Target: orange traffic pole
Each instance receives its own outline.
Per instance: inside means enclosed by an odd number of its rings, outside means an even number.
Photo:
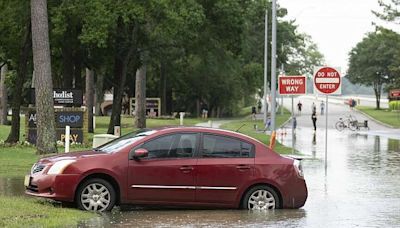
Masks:
[[[276,133],[274,130],[271,135],[270,142],[270,146],[268,146],[272,149],[274,149],[275,144],[276,140]]]

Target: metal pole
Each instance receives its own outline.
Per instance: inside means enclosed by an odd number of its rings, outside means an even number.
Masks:
[[[264,126],[267,122],[267,115],[268,111],[267,106],[267,92],[268,86],[267,79],[268,53],[268,9],[266,9],[265,14],[265,33],[264,52],[264,114],[263,118]]]
[[[325,133],[325,174],[327,171],[327,164],[328,156],[327,152],[328,144],[328,95],[326,95],[326,104],[325,121],[326,126]]]
[[[68,153],[70,149],[70,126],[67,125],[65,128],[65,153]]]
[[[276,65],[276,32],[277,28],[276,19],[276,0],[272,0],[272,41],[271,62],[271,93],[272,97],[271,108],[271,125],[272,131],[276,131],[276,122],[275,124],[276,116]]]
[[[292,94],[291,99],[291,112],[292,116],[291,114],[292,118],[292,154],[294,154],[294,138],[295,132],[294,134],[295,129],[294,127],[295,123],[294,116],[294,98]]]

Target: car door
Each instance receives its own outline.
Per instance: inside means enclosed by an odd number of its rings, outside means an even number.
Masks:
[[[196,167],[196,184],[197,188],[196,193],[196,201],[202,203],[233,205],[237,201],[238,193],[253,176],[254,168],[254,147],[252,144],[239,139],[222,135],[208,134],[203,134],[199,157]]]
[[[180,134],[174,134],[166,135],[153,139],[134,149],[143,148],[149,151],[148,157],[138,160],[129,160],[128,193],[128,197],[131,201],[144,203],[149,202],[169,202],[173,203],[188,202],[194,202],[195,196],[195,190],[194,179],[196,160],[194,154],[198,147],[199,135],[195,133],[184,133]]]

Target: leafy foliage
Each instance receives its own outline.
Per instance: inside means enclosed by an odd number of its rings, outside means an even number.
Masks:
[[[374,89],[377,101],[377,107],[379,110],[379,101],[382,87],[385,83],[389,83],[398,77],[398,73],[392,70],[398,67],[397,66],[399,55],[400,35],[390,30],[381,28],[377,31],[369,34],[350,51],[350,62],[348,72],[348,78],[351,82],[364,85],[372,85]]]
[[[82,77],[85,66],[96,71],[96,77],[104,80],[103,91],[121,87],[126,96],[133,97],[135,88],[134,81],[136,71],[143,63],[143,53],[146,52],[147,76],[147,97],[161,97],[166,101],[162,104],[166,114],[179,111],[197,113],[201,102],[207,104],[211,115],[232,115],[238,112],[240,106],[249,105],[257,92],[262,90],[263,84],[264,48],[264,17],[266,9],[271,10],[270,1],[212,0],[152,0],[144,1],[136,0],[124,1],[96,0],[86,1],[72,0],[68,1],[48,0],[53,78],[55,87],[67,87],[84,88]],[[289,74],[303,74],[311,71],[313,65],[320,65],[322,57],[316,46],[307,35],[298,33],[294,21],[286,21],[282,19],[287,13],[286,9],[278,8],[278,66],[284,64]],[[29,12],[22,11],[21,3],[7,0],[0,3],[3,10],[0,19],[0,29],[8,34],[0,37],[0,57],[9,59],[15,63],[19,48],[16,37],[20,36],[24,15],[29,18]],[[122,72],[126,72],[126,81],[115,78],[118,60],[126,65]]]

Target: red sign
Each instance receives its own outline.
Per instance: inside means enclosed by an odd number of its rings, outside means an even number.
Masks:
[[[341,80],[340,73],[335,68],[329,67],[320,67],[315,71],[314,76],[314,85],[315,91],[321,94],[341,94]]]
[[[400,89],[393,89],[395,90],[390,90],[389,95],[390,98],[395,98],[400,97]]]
[[[279,94],[284,95],[297,95],[306,94],[306,77],[304,76],[279,76],[278,83]]]

